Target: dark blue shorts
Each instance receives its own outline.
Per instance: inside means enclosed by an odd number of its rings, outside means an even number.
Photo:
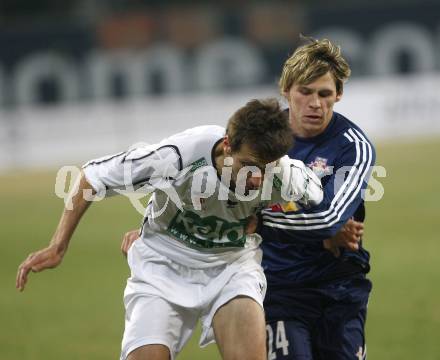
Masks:
[[[371,290],[371,283],[367,278],[331,282],[314,288],[268,290],[265,301],[268,345],[268,360],[331,360],[366,359],[366,349],[364,332],[366,317],[368,297]]]

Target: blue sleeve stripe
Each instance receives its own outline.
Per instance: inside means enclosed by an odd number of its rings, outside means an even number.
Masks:
[[[372,146],[360,132],[355,129],[351,129],[343,135],[351,142],[356,143],[356,160],[344,182],[333,199],[328,209],[319,213],[299,214],[272,213],[268,211],[263,211],[263,224],[274,227],[288,229],[311,230],[330,227],[340,220],[341,216],[360,192],[363,184],[370,173],[370,167],[373,161],[372,150]],[[309,224],[316,224],[314,227]]]
[[[282,213],[267,214],[270,218],[266,220],[279,221],[292,224],[310,224],[324,222],[328,222],[335,216],[340,217],[339,209],[345,204],[343,212],[353,199],[355,196],[351,196],[350,200],[347,204],[347,198],[351,195],[356,195],[362,186],[362,182],[368,172],[369,171],[365,171],[371,163],[371,158],[367,160],[367,153],[369,157],[371,153],[371,146],[367,143],[361,143],[348,136],[352,142],[356,142],[357,159],[355,164],[352,168],[350,173],[342,187],[331,203],[330,208],[324,212],[311,214],[298,214],[286,215]],[[360,161],[360,152],[359,145],[363,147],[363,152],[361,168],[359,170],[357,167]],[[292,218],[302,218],[302,220],[292,220]],[[342,200],[338,202],[338,201],[342,193],[343,197]],[[353,189],[354,185],[357,189],[353,194]],[[281,216],[284,216],[284,219],[276,219]],[[366,152],[366,146],[368,146],[368,152]],[[364,166],[368,161],[368,166]],[[325,219],[321,217],[326,216]],[[315,219],[319,217],[322,219]]]

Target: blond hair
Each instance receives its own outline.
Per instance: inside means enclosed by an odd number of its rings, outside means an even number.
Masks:
[[[308,43],[297,48],[293,54],[285,62],[279,82],[279,87],[282,94],[288,92],[293,84],[306,85],[311,83],[328,72],[331,73],[335,81],[337,95],[342,94],[344,82],[348,79],[351,73],[350,67],[341,54],[341,47],[333,44],[327,39],[318,40],[310,37],[302,37],[302,39],[306,39]]]

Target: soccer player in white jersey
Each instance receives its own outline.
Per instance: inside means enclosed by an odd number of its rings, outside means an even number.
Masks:
[[[302,162],[282,157],[292,145],[292,136],[287,113],[281,110],[276,100],[253,100],[235,112],[230,119],[226,130],[219,126],[203,126],[191,129],[170,137],[155,145],[146,146],[88,162],[83,168],[77,190],[71,199],[73,210],[65,209],[49,246],[30,255],[19,267],[16,288],[23,290],[30,271],[37,272],[60,265],[74,231],[92,199],[83,197],[85,191],[100,195],[110,195],[122,190],[145,186],[155,189],[146,210],[139,240],[128,251],[128,261],[131,271],[124,294],[126,314],[121,356],[123,360],[153,359],[158,360],[174,359],[190,337],[200,318],[203,326],[200,345],[205,345],[215,340],[224,359],[265,359],[265,322],[262,304],[266,287],[266,282],[261,266],[260,236],[246,233],[248,219],[272,202],[296,201],[305,206],[317,205],[322,199],[322,189],[319,180]]]

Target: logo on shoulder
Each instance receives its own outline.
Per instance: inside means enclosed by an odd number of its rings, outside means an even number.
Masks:
[[[333,166],[329,166],[327,165],[328,159],[321,157],[317,156],[314,161],[306,165],[315,173],[315,175],[320,179],[325,176],[331,175],[333,172]]]
[[[205,158],[203,157],[199,159],[190,164],[189,166],[191,166],[190,171],[191,172],[193,172],[198,169],[204,166],[207,166],[208,164]]]

